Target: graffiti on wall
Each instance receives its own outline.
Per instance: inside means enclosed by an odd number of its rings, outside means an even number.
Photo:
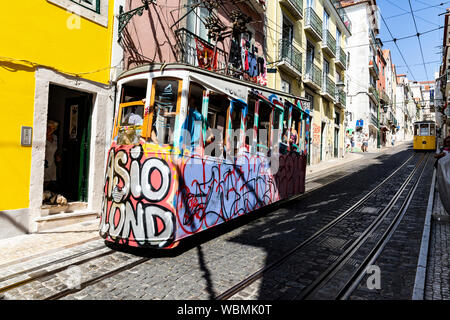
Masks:
[[[321,135],[321,127],[314,123],[313,124],[313,136],[312,143],[315,145],[320,145]]]

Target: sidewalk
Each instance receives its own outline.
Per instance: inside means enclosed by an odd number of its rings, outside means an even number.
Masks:
[[[394,147],[390,146],[372,150],[366,153],[360,152],[350,152],[345,154],[343,158],[336,158],[318,163],[319,164],[308,165],[306,168],[306,181],[310,180],[323,173],[327,171],[340,166],[363,158],[367,155],[372,154],[383,154],[389,151],[393,150],[406,144],[411,143],[411,141],[403,141],[397,142]]]

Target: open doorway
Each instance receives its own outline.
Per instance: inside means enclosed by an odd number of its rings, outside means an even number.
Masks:
[[[92,110],[93,95],[85,92],[50,84],[49,92],[46,146],[44,172],[44,204],[56,205],[71,202],[87,202],[88,194],[89,159]]]

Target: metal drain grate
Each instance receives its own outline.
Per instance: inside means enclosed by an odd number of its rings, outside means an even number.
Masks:
[[[341,249],[347,244],[348,240],[343,239],[335,237],[328,237],[323,240],[319,243],[323,246],[332,249]]]

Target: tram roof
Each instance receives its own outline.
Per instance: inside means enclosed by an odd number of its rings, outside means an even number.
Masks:
[[[424,120],[422,121],[417,121],[413,123],[416,124],[431,124],[429,123],[433,124],[436,122],[432,120]]]
[[[199,73],[229,81],[245,86],[251,87],[268,92],[294,99],[298,99],[303,101],[308,102],[309,100],[303,97],[295,96],[295,95],[278,90],[270,88],[246,81],[234,78],[230,76],[225,75],[211,71],[192,66],[192,65],[181,63],[171,63],[167,64],[157,63],[151,63],[133,68],[123,72],[118,76],[117,81],[134,75],[144,73],[157,72],[171,70],[184,70]]]

